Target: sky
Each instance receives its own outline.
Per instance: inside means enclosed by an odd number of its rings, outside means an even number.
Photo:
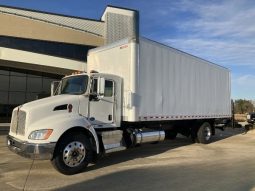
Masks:
[[[233,99],[255,99],[255,5],[255,1],[251,0],[155,0],[108,0],[48,0],[0,0],[0,5],[6,5],[11,6],[68,15],[94,19],[100,19],[106,6],[110,5],[134,9],[139,11],[140,15],[140,35],[160,42],[228,68],[231,70],[232,96]]]

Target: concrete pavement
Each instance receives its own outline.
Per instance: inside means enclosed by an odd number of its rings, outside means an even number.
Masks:
[[[104,191],[139,190],[145,191],[156,190],[225,190],[242,190],[255,190],[255,130],[250,131],[246,134],[243,133],[243,129],[229,129],[225,132],[217,131],[217,135],[210,145],[191,144],[189,139],[180,137],[173,141],[167,141],[157,144],[150,144],[128,150],[122,152],[114,153],[101,159],[98,164],[89,166],[86,172],[71,176],[67,176],[60,174],[54,170],[49,161],[34,161],[20,157],[8,150],[5,145],[5,136],[0,136],[0,190],[64,190],[100,190]]]

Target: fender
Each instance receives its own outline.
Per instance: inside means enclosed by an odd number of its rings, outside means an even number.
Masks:
[[[99,142],[97,134],[94,127],[91,125],[85,128],[90,131],[94,138],[96,145],[96,151],[98,155],[100,151],[99,148]]]
[[[46,140],[29,140],[28,138],[28,142],[35,143],[41,143],[58,142],[58,141],[63,134],[70,129],[76,127],[81,127],[89,131],[93,137],[96,144],[96,149],[97,155],[99,152],[99,142],[98,137],[93,125],[84,117],[80,115],[71,115],[62,114],[64,115],[60,115],[56,116],[56,115],[50,117],[44,118],[32,124],[28,126],[29,131],[25,133],[27,138],[31,132],[36,130],[45,129],[53,129],[53,131],[49,138]]]

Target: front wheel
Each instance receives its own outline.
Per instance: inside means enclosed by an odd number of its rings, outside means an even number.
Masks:
[[[70,175],[78,173],[84,170],[91,161],[93,156],[93,152],[92,152],[90,143],[87,136],[83,134],[75,134],[71,135],[69,134],[61,139],[61,141],[57,146],[55,151],[54,156],[51,162],[55,169],[59,171],[61,173],[66,175]]]
[[[197,141],[198,143],[207,144],[211,141],[212,135],[212,128],[210,124],[211,123],[205,122],[199,127],[197,134]]]

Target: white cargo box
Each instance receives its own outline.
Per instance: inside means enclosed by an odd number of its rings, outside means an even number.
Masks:
[[[88,72],[95,70],[101,73],[113,74],[123,78],[123,100],[122,113],[123,121],[144,121],[167,120],[204,119],[205,118],[222,118],[231,117],[230,80],[230,72],[228,69],[175,49],[153,41],[143,38],[139,38],[139,40],[127,39],[117,42],[113,44],[97,48],[90,51],[88,57]]]

